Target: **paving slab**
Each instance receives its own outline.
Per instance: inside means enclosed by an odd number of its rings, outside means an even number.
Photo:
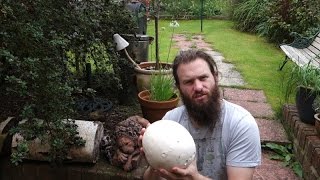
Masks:
[[[278,121],[277,120],[263,119],[259,118],[255,118],[259,128],[260,134],[260,140],[262,144],[269,143],[269,142],[279,144],[289,144],[290,142],[288,139],[285,129],[284,129],[282,124]]]
[[[223,95],[225,99],[230,100],[244,101],[259,102],[266,102],[266,97],[263,91],[264,90],[253,90],[247,89],[229,88],[225,87],[224,89],[223,87]]]
[[[270,104],[263,102],[257,102],[243,101],[233,100],[229,100],[229,101],[241,106],[248,110],[255,118],[260,118],[273,119],[274,117],[274,113],[272,109]]]
[[[271,160],[270,157],[272,154],[272,152],[267,151],[263,151],[262,154],[262,164],[256,168],[254,173],[253,180],[297,180],[301,179],[293,172],[293,170],[288,167],[285,167],[282,162],[274,160]]]

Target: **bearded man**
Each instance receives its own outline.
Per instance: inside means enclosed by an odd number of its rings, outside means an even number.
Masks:
[[[222,179],[235,180],[247,180],[252,179],[255,167],[261,164],[261,150],[259,130],[254,118],[247,110],[237,105],[222,99],[218,85],[218,71],[217,66],[211,56],[200,50],[187,50],[179,53],[174,60],[173,65],[173,75],[178,89],[183,102],[183,105],[168,112],[162,119],[166,119],[176,121],[185,127],[191,134],[195,142],[197,150],[196,159],[190,166],[185,169],[174,167],[169,171],[162,169],[154,169],[149,166],[144,175],[144,179],[148,180],[155,179],[211,179],[218,180]],[[143,131],[140,139],[143,138]]]

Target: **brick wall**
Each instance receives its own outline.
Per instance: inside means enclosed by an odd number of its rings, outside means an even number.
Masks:
[[[294,153],[300,163],[301,163],[304,175],[304,179],[309,180],[320,180],[320,134],[317,133],[315,126],[303,123],[300,119],[296,107],[293,105],[283,105],[283,115],[284,117],[283,124],[289,134],[292,138],[295,149],[294,148]]]
[[[0,180],[142,180],[142,175],[146,168],[146,162],[143,160],[138,168],[131,172],[126,172],[120,169],[109,164],[105,160],[101,159],[95,164],[78,163],[68,164],[64,165],[60,167],[52,167],[49,163],[45,162],[33,161],[25,161],[20,165],[16,166],[11,163],[9,157],[8,156],[4,157],[0,157]]]

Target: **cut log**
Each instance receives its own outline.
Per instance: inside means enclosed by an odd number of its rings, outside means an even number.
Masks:
[[[103,136],[104,130],[102,122],[98,122],[79,120],[75,120],[75,124],[79,126],[78,127],[79,136],[83,138],[86,142],[84,146],[76,148],[76,147],[71,148],[68,154],[67,162],[81,162],[96,163],[99,158],[100,148],[99,149],[100,142]],[[38,138],[28,143],[29,153],[25,159],[44,161],[47,161],[50,148],[48,143],[42,142]],[[15,152],[18,144],[24,139],[20,134],[14,134],[12,140],[12,152]]]

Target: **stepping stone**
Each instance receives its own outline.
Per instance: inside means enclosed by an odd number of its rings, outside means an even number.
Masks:
[[[244,101],[259,102],[266,102],[266,98],[264,93],[263,90],[253,90],[243,89],[229,88],[225,87],[224,89],[223,87],[223,94],[225,99],[230,100]]]
[[[243,86],[245,84],[243,80],[244,79],[238,78],[222,77],[221,78],[219,81],[219,85],[222,86]]]
[[[227,100],[241,106],[248,110],[255,118],[261,118],[272,119],[274,118],[274,114],[271,107],[268,103],[260,102],[241,101],[236,100]],[[240,95],[239,97],[241,97]]]
[[[290,142],[288,139],[287,135],[283,126],[279,121],[275,120],[271,120],[265,119],[255,118],[259,128],[260,134],[261,143],[263,144],[271,142],[273,143],[280,144],[289,144]]]
[[[270,157],[272,155],[271,152],[265,151],[263,151],[262,154],[262,164],[256,168],[253,176],[253,180],[300,180],[299,177],[297,177],[293,171],[293,170],[288,167],[286,167],[280,162],[275,160],[271,160]]]
[[[263,91],[261,90],[254,90],[242,89],[230,88],[224,87],[222,93],[223,91],[223,97],[227,100],[243,107],[249,111],[255,118],[262,118],[273,119],[274,117],[274,113],[271,107],[271,105],[266,102],[266,98]]]

